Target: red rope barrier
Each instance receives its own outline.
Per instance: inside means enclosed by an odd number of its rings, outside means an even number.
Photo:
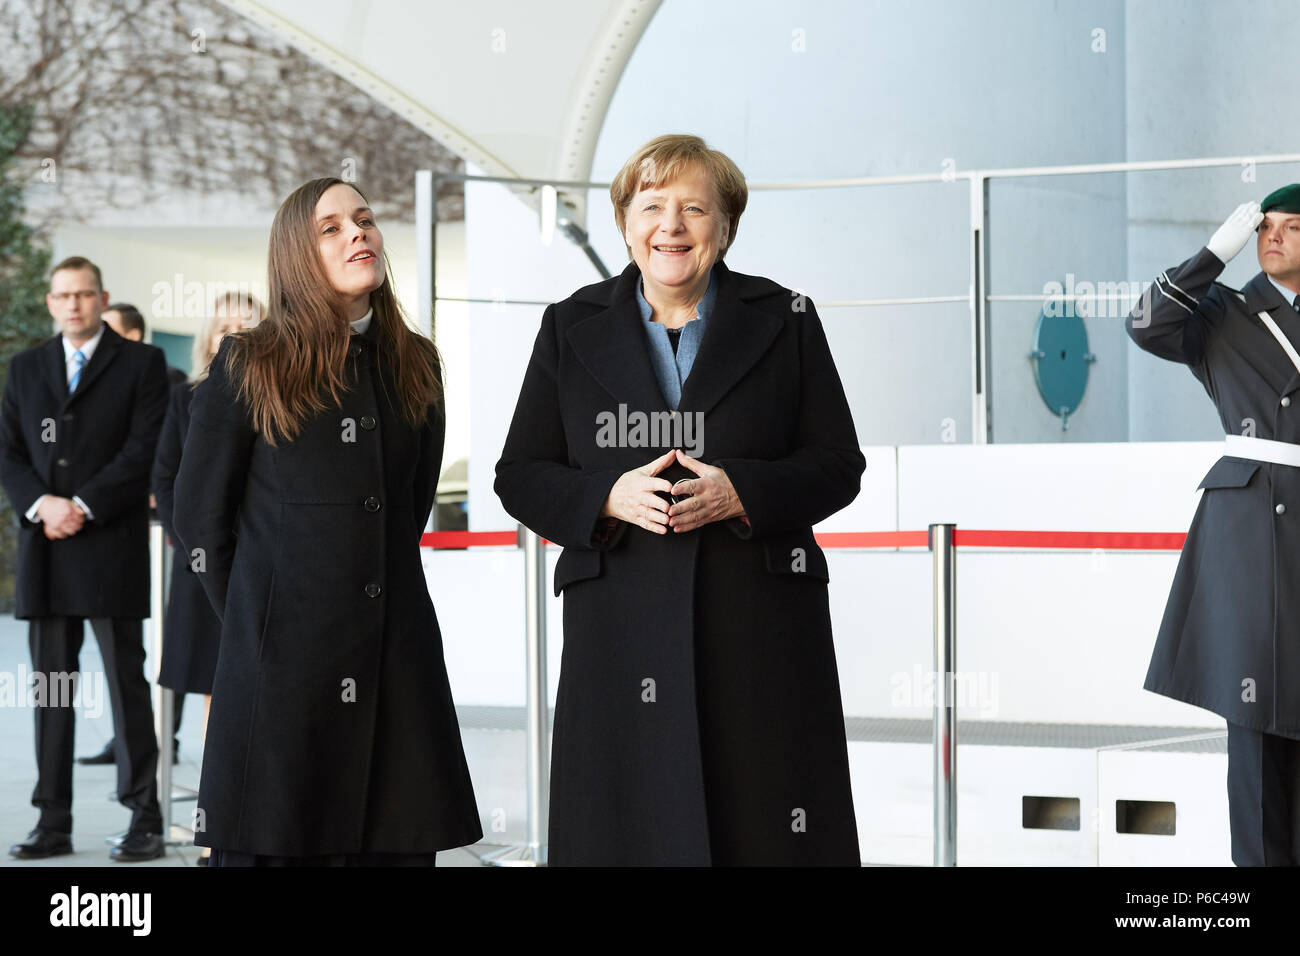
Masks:
[[[987,547],[1050,550],[1060,549],[1178,551],[1183,548],[1186,533],[983,530],[957,528],[954,532],[954,545],[960,547]],[[836,549],[863,549],[928,548],[928,530],[914,531],[836,532],[817,533],[815,537],[820,547]],[[420,546],[438,549],[464,549],[472,547],[513,547],[518,543],[515,531],[470,532],[466,531],[442,531],[423,534]]]
[[[916,531],[848,532],[830,532],[814,534],[817,543],[823,547],[838,548],[869,548],[928,547],[928,530]]]
[[[1186,533],[1132,532],[1025,531],[971,530],[958,528],[954,532],[954,546],[1044,549],[1079,549],[1176,551],[1183,549]]]
[[[455,531],[425,532],[421,539],[421,547],[447,549],[462,549],[470,547],[497,546],[515,546],[518,542],[518,534],[514,531],[486,532]]]

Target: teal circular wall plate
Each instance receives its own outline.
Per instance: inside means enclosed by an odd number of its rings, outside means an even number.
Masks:
[[[1089,351],[1087,332],[1083,319],[1070,310],[1064,315],[1048,315],[1045,307],[1040,313],[1035,329],[1033,349],[1029,356],[1033,363],[1035,379],[1039,392],[1048,408],[1062,420],[1062,429],[1068,429],[1068,418],[1079,406],[1086,391],[1090,366],[1097,358]]]

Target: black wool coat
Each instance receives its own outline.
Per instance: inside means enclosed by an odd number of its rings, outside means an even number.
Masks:
[[[634,293],[640,275],[636,265],[545,310],[497,472],[495,488],[509,514],[564,549],[555,568],[555,592],[564,592],[564,641],[552,746],[549,843],[551,865],[859,864],[842,705],[829,616],[826,561],[811,526],[854,500],[865,465],[848,406],[820,321],[811,302],[767,279],[732,272],[719,262],[716,301],[678,410],[704,415],[702,460],[726,470],[751,524],[735,519],[663,536],[620,522],[609,541],[592,537],[602,505],[618,476],[663,454],[675,436],[652,447],[602,447],[596,417],[603,412],[668,412],[652,368]]]
[[[1216,712],[1229,722],[1258,731],[1300,739],[1300,468],[1225,455],[1213,465],[1200,484],[1203,491],[1177,567],[1145,682],[1145,689]],[[1194,257],[1160,275],[1151,291],[1149,308],[1141,305],[1125,320],[1130,337],[1145,351],[1187,365],[1215,403],[1225,432],[1300,444],[1300,374],[1257,314],[1265,310],[1293,343],[1300,344],[1300,318],[1261,272],[1239,292],[1215,281],[1225,265],[1204,247]]]
[[[482,834],[444,662],[441,634],[423,571],[419,542],[436,493],[445,436],[445,413],[432,405],[424,427],[410,428],[391,399],[398,393],[373,320],[366,334],[353,336],[348,359],[349,389],[338,406],[307,419],[295,440],[272,447],[252,427],[249,410],[235,393],[226,369],[234,339],[224,340],[206,379],[197,389],[175,489],[174,524],[222,626],[198,804],[196,843],[244,853],[286,856],[368,853],[425,853],[476,842]]]
[[[62,336],[58,335],[12,358],[0,412],[0,482],[20,522],[16,583],[16,618],[23,619],[56,616],[144,619],[150,615],[149,472],[166,407],[168,386],[164,353],[157,347],[125,340],[104,323],[103,337],[82,372],[78,388],[69,395]],[[42,494],[81,498],[93,515],[76,535],[54,541],[46,539],[41,523],[28,521],[22,516]]]
[[[197,575],[191,568],[187,553],[180,544],[174,525],[174,485],[189,424],[193,386],[188,380],[172,385],[167,412],[156,450],[151,479],[157,515],[173,545],[172,569],[163,630],[164,644],[157,682],[179,693],[211,694],[219,648],[221,621],[214,612]]]

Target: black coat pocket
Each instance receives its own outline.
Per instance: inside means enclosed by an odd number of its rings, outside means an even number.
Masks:
[[[1247,486],[1262,464],[1258,461],[1231,457],[1221,457],[1209,470],[1198,487],[1202,489],[1238,488]]]
[[[810,528],[765,537],[762,541],[764,547],[766,568],[770,573],[800,575],[824,582],[830,581],[826,558]]]
[[[557,563],[554,574],[554,593],[557,597],[565,587],[576,582],[600,576],[602,572],[602,551],[567,548],[562,551]]]

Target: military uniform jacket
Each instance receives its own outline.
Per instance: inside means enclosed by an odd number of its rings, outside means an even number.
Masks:
[[[1300,739],[1300,467],[1226,456],[1216,461],[1199,485],[1204,489],[1180,558],[1145,683],[1148,690],[1213,711],[1232,723],[1260,731]],[[1125,321],[1130,337],[1145,351],[1188,366],[1215,403],[1225,432],[1300,444],[1300,374],[1257,314],[1265,310],[1291,342],[1300,344],[1300,318],[1261,271],[1239,293],[1215,281],[1225,265],[1205,248],[1186,262],[1160,275],[1145,301]]]

